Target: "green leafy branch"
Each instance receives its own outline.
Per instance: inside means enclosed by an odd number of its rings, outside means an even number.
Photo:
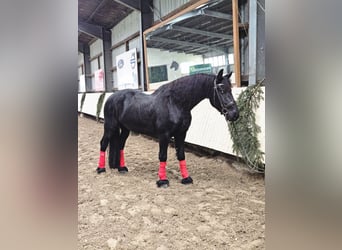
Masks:
[[[82,95],[81,100],[80,112],[82,112],[83,105],[85,100],[86,95],[85,91]]]
[[[99,121],[99,116],[102,109],[104,98],[106,93],[104,92],[99,96],[98,100],[97,105],[96,120]]]
[[[258,139],[258,135],[261,131],[260,125],[257,125],[255,112],[260,105],[260,101],[264,99],[263,95],[263,91],[261,87],[263,80],[257,84],[247,87],[239,96],[237,100],[237,105],[239,109],[240,117],[234,122],[228,123],[229,129],[233,143],[233,151],[242,157],[243,160],[253,172],[264,173],[265,169],[264,160],[264,153],[260,149],[260,143]]]

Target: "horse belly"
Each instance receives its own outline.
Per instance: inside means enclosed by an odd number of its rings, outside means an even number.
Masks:
[[[130,130],[134,132],[151,135],[155,135],[156,134],[154,122],[154,117],[150,110],[146,109],[142,109],[140,106],[139,108],[132,106],[134,107],[127,108],[125,112],[121,117],[120,122],[123,126]]]

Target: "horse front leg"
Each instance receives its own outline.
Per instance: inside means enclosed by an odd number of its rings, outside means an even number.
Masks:
[[[124,150],[125,144],[130,132],[127,128],[123,127],[121,127],[120,139],[119,148],[119,156],[117,164],[119,164],[119,166],[118,170],[120,173],[124,173],[128,172],[128,170],[125,163],[124,154]]]
[[[167,152],[168,146],[170,139],[169,135],[165,134],[159,136],[159,158],[160,164],[158,173],[159,179],[156,183],[158,187],[167,187],[169,186],[169,182],[167,178],[166,172],[167,158]]]
[[[175,145],[177,158],[179,162],[180,171],[183,178],[181,182],[183,184],[189,184],[193,183],[193,181],[191,177],[189,175],[187,169],[185,158],[184,147],[184,143],[186,135],[186,133],[182,133],[175,136]]]

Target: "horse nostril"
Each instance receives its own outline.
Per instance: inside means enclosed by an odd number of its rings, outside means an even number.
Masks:
[[[236,111],[234,115],[234,120],[237,120],[239,117],[239,111]]]

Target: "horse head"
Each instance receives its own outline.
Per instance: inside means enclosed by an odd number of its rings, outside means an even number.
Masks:
[[[213,86],[214,89],[213,94],[209,97],[211,105],[217,109],[220,113],[224,115],[226,120],[233,121],[237,120],[239,116],[239,113],[238,108],[232,94],[230,78],[232,74],[232,72],[224,76],[223,75],[223,69],[221,69],[217,75],[214,81]]]

